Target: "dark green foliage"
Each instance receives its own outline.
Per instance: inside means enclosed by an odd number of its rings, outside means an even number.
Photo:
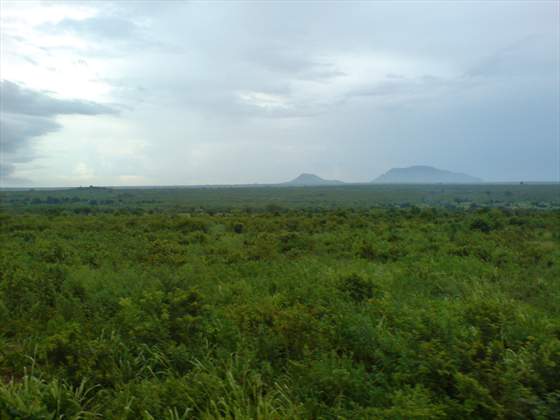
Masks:
[[[388,209],[295,210],[281,201],[269,208],[217,211],[212,216],[204,210],[148,212],[144,206],[136,210],[69,212],[62,207],[59,212],[0,213],[0,418],[45,419],[55,418],[180,419],[391,418],[558,418],[560,414],[560,222],[558,211],[507,209],[454,210],[411,206]],[[46,205],[56,208],[55,198],[69,204],[96,199],[98,209],[130,199],[127,192],[92,188],[76,191],[78,200],[64,200],[54,192],[45,195]]]
[[[492,228],[489,222],[481,218],[478,218],[471,222],[470,227],[473,230],[478,230],[484,233],[489,233],[492,229]]]
[[[374,284],[366,280],[361,276],[354,273],[341,279],[340,289],[356,302],[360,302],[374,297],[374,291],[375,289]]]

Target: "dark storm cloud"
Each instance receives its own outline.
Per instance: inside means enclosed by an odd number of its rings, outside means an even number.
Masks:
[[[88,115],[117,114],[117,110],[108,106],[89,101],[59,99],[51,96],[46,92],[34,90],[20,85],[11,81],[3,80],[0,84],[0,158],[2,166],[1,172],[2,178],[8,177],[15,169],[15,163],[30,162],[35,156],[32,146],[32,139],[60,130],[62,126],[54,119],[58,115]]]

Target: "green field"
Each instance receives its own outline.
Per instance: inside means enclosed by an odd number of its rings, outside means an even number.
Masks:
[[[141,189],[93,188],[0,192],[0,419],[103,418],[130,419],[305,419],[560,418],[560,201],[558,185],[402,186],[303,187],[299,188]]]

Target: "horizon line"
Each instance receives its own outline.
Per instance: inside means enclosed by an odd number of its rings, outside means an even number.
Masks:
[[[327,182],[335,180],[327,180],[325,184],[297,184],[290,181],[277,183],[246,183],[224,184],[170,184],[138,185],[97,185],[93,184],[87,185],[57,186],[0,186],[0,190],[21,190],[25,191],[34,190],[55,190],[78,189],[100,188],[113,189],[137,189],[141,188],[145,189],[154,188],[164,189],[181,188],[226,188],[269,187],[298,188],[360,186],[385,186],[389,185],[398,186],[411,186],[428,185],[441,186],[498,185],[541,185],[556,184],[560,185],[560,181],[491,181],[469,182],[381,182],[370,181],[354,182],[339,181],[335,184],[330,184]]]

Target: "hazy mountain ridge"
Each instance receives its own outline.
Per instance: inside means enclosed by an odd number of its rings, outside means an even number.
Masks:
[[[480,183],[484,180],[470,175],[443,170],[428,166],[418,165],[402,168],[392,168],[384,174],[371,181],[374,183]]]
[[[320,177],[314,174],[307,173],[303,173],[299,175],[299,176],[292,180],[281,184],[281,185],[294,186],[317,186],[326,185],[324,186],[333,185],[343,185],[344,182],[337,180],[327,180]]]

